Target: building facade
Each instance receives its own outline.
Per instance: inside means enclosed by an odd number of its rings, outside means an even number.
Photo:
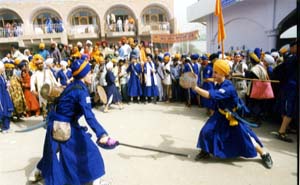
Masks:
[[[253,49],[257,47],[261,48],[265,51],[269,51],[273,48],[277,48],[283,45],[285,41],[280,38],[280,35],[287,29],[297,24],[297,20],[296,1],[294,0],[222,0],[223,14],[225,26],[225,29],[227,36],[224,42],[224,50],[227,51],[239,49]],[[218,50],[217,35],[217,31],[218,20],[214,13],[216,0],[199,0],[198,2],[188,7],[187,16],[189,22],[201,22],[207,25],[207,48],[208,52],[215,52]]]
[[[1,1],[0,14],[0,49],[7,49],[7,45],[14,43],[18,43],[20,47],[30,48],[35,47],[41,42],[48,44],[52,41],[65,44],[72,44],[82,40],[84,42],[88,39],[94,42],[102,40],[106,40],[110,42],[118,41],[123,36],[135,38],[139,40],[146,40],[150,41],[150,35],[157,33],[164,33],[168,34],[173,33],[175,29],[174,9],[174,4],[173,0],[125,0],[121,1],[113,0],[37,0],[7,0]]]

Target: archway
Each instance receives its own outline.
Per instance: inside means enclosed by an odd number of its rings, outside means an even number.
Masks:
[[[108,9],[108,10],[105,15],[105,20],[106,24],[105,28],[106,32],[124,32],[122,31],[129,32],[135,32],[137,29],[137,18],[134,13],[128,6],[124,5],[115,5]]]
[[[19,15],[14,11],[9,9],[0,9],[0,37],[15,37],[19,36],[23,34],[23,30],[22,25],[23,25],[23,21]]]
[[[35,33],[38,34],[39,34],[60,33],[64,31],[64,29],[62,19],[59,13],[52,9],[47,8],[43,8],[35,12],[32,19],[33,27]]]
[[[148,6],[142,11],[141,17],[142,31],[142,32],[161,31],[170,31],[170,14],[168,10],[161,5],[157,4],[152,4]]]
[[[68,21],[71,27],[70,29],[70,33],[73,34],[95,33],[99,33],[100,27],[100,20],[98,14],[92,9],[88,7],[83,7],[85,6],[81,7],[76,7],[70,14],[68,18]]]
[[[298,21],[300,17],[298,16],[297,15],[297,9],[295,9],[282,20],[281,21],[278,25],[277,27],[278,33],[277,37],[276,48],[279,48],[284,45],[291,42],[291,41],[295,39],[296,38],[280,38],[281,34],[288,30],[289,29],[296,25],[297,27],[297,19]],[[299,33],[299,30],[298,31]]]

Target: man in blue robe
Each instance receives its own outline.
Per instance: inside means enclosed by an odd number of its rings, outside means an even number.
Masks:
[[[10,118],[14,110],[13,103],[11,99],[7,89],[7,85],[6,80],[4,75],[5,71],[5,67],[2,61],[0,61],[0,123],[2,123],[1,130],[2,133],[7,133],[10,128]]]

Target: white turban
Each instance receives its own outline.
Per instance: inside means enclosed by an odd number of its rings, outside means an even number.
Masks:
[[[276,51],[277,52],[272,52],[271,55],[273,57],[279,57],[279,53]]]
[[[55,59],[51,58],[47,58],[45,62],[46,65],[50,65],[53,64],[53,60]]]
[[[60,63],[61,66],[65,66],[65,67],[69,64],[65,61],[63,59]]]
[[[113,63],[111,61],[106,64],[106,68],[107,70],[111,70],[113,67]]]
[[[82,43],[81,42],[77,42],[77,46],[80,47],[82,47]]]
[[[264,59],[269,65],[270,65],[274,64],[275,60],[274,59],[271,55],[267,54],[265,54]]]
[[[92,42],[89,40],[86,41],[86,46],[88,44],[92,45]]]

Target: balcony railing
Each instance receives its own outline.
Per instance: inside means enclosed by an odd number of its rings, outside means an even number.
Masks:
[[[105,29],[107,33],[108,32],[134,32],[136,31],[136,27],[135,24],[129,24],[131,23],[125,24],[124,23],[119,25],[115,23],[113,24],[106,25]]]
[[[5,27],[0,27],[0,38],[5,38],[18,37],[23,35],[23,29],[22,25],[13,25],[15,26]]]
[[[147,33],[151,34],[156,33],[170,33],[170,23],[168,22],[156,22],[158,23],[154,23],[146,24],[142,25],[141,29],[141,33]]]
[[[136,28],[135,24],[129,24],[131,23],[125,24],[124,23],[119,25],[118,24],[114,24],[106,25],[105,28],[105,32],[108,37],[114,37],[131,36],[135,36]]]
[[[74,25],[69,28],[68,33],[70,35],[87,34],[98,34],[99,30],[99,27],[96,25]]]
[[[33,27],[34,33],[38,35],[43,34],[47,34],[60,33],[64,32],[64,26],[61,24],[52,24],[48,25],[44,24],[34,24]]]

